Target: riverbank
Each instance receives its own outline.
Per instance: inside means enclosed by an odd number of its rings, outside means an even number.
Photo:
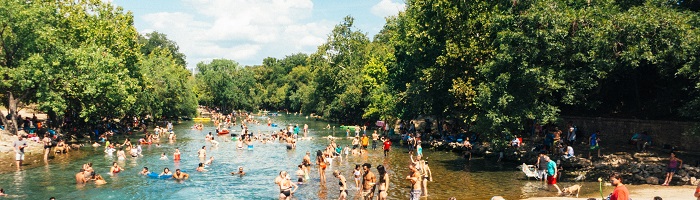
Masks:
[[[630,193],[630,198],[637,200],[654,199],[654,197],[658,196],[665,200],[689,199],[696,199],[693,195],[695,190],[695,186],[668,186],[646,185],[626,185]],[[577,200],[593,198],[597,199],[601,199],[600,192],[596,194],[581,195],[577,198],[573,197],[535,197],[524,199],[527,200]],[[606,197],[613,191],[611,190],[607,191],[604,191],[603,195]]]

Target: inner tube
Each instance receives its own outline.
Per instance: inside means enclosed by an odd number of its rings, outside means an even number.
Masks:
[[[153,172],[150,172],[146,175],[150,178],[159,179],[167,179],[172,178],[172,175],[160,175],[157,173]]]

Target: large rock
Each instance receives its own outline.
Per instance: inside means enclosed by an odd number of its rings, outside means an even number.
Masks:
[[[689,184],[690,182],[690,178],[687,176],[685,176],[681,178],[681,181],[685,184]]]
[[[592,166],[592,162],[590,160],[583,158],[574,157],[566,160],[564,160],[562,162],[562,166],[563,166],[568,169],[577,169],[588,168]]]
[[[649,177],[647,177],[645,181],[646,181],[647,185],[648,184],[656,185],[659,184],[659,179],[657,177],[651,176]]]

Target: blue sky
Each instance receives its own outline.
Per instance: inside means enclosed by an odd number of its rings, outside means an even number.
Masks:
[[[309,54],[315,52],[317,46],[325,42],[333,27],[341,22],[345,16],[349,15],[355,18],[355,26],[371,38],[382,29],[387,16],[395,15],[405,7],[404,0],[230,0],[149,0],[145,1],[129,0],[113,0],[112,3],[132,12],[134,16],[136,29],[142,33],[157,31],[165,34],[179,45],[181,50],[187,57],[188,67],[192,68],[202,61],[206,62],[218,58],[232,59],[243,65],[259,65],[265,57],[283,58],[284,56],[300,52]]]

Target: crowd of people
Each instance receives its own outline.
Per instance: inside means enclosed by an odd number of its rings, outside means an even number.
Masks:
[[[391,151],[392,143],[384,126],[374,131],[367,126],[354,126],[354,136],[351,136],[351,129],[346,127],[346,135],[351,145],[340,146],[336,140],[341,138],[328,137],[328,145],[324,148],[316,151],[314,159],[311,158],[312,153],[307,151],[295,170],[296,181],[292,181],[291,175],[286,171],[280,171],[274,182],[280,190],[279,199],[290,199],[301,185],[310,184],[311,171],[317,171],[319,184],[325,185],[327,181],[326,173],[330,173],[338,182],[338,199],[358,198],[367,199],[387,199],[390,182],[390,175],[384,165],[377,165],[373,168],[371,163],[357,164],[352,172],[345,173],[338,169],[327,171],[335,159],[344,160],[350,156],[369,155],[369,151],[377,151],[378,145],[386,158]],[[288,149],[296,149],[297,140],[310,139],[308,125],[289,125],[273,132],[253,134],[248,128],[249,124],[261,125],[260,121],[246,113],[232,114],[213,114],[212,118],[216,134],[221,136],[220,132],[239,125],[241,129],[238,135],[231,135],[237,149],[252,148],[253,142],[267,143],[278,142],[286,144]],[[568,188],[560,188],[557,184],[561,167],[549,156],[554,156],[568,159],[575,156],[573,146],[576,139],[576,127],[570,124],[565,135],[557,128],[538,130],[545,135],[544,144],[536,164],[540,178],[547,182],[548,186],[560,194]],[[428,183],[434,180],[428,160],[424,159],[421,135],[412,124],[406,131],[401,131],[402,143],[407,143],[408,151],[406,158],[409,162],[407,167],[410,173],[403,179],[412,186],[405,192],[412,200],[428,196]],[[168,141],[175,144],[177,137],[170,122],[162,126],[155,126],[152,134],[143,128],[144,135],[134,145],[128,137],[122,142],[116,143],[105,134],[100,142],[94,142],[93,147],[104,147],[104,151],[107,156],[112,156],[115,151],[117,161],[143,156],[143,145],[159,145],[160,138],[167,136]],[[107,184],[106,180],[92,168],[92,163],[85,163],[75,176],[76,184],[93,183],[97,185]],[[612,174],[608,179],[615,188],[608,198],[615,200],[620,199],[628,199],[629,193],[620,174]],[[150,171],[147,166],[138,174],[146,176],[164,177],[182,181],[191,176],[183,170],[175,169],[173,173],[166,167],[159,173]],[[198,172],[205,172],[214,162],[214,156],[207,155],[207,146],[203,145],[196,153],[200,161],[194,170]],[[51,150],[65,152],[71,147],[60,140],[56,144],[48,135],[41,140],[45,147],[45,159]],[[684,164],[672,152],[663,186],[668,185],[673,178],[674,173]],[[27,141],[20,137],[14,143],[18,170],[24,159],[24,150],[27,146]],[[600,131],[588,136],[589,156],[595,151],[600,158]],[[219,145],[216,137],[210,132],[204,136],[205,144],[215,147]],[[114,161],[109,170],[109,175],[116,175],[124,172],[124,168]],[[176,162],[182,159],[180,150],[175,148],[171,159]],[[231,175],[244,176],[246,172],[243,166],[239,166]],[[345,178],[351,178],[357,191],[353,193]],[[199,122],[193,126],[193,130],[203,130],[204,124]],[[523,141],[515,139],[510,143],[514,147],[519,147]],[[273,126],[271,119],[267,117],[267,126]],[[162,153],[160,159],[168,160],[166,153]],[[471,148],[469,137],[463,142]],[[700,195],[700,185],[695,196]],[[0,197],[5,192],[0,189]]]

